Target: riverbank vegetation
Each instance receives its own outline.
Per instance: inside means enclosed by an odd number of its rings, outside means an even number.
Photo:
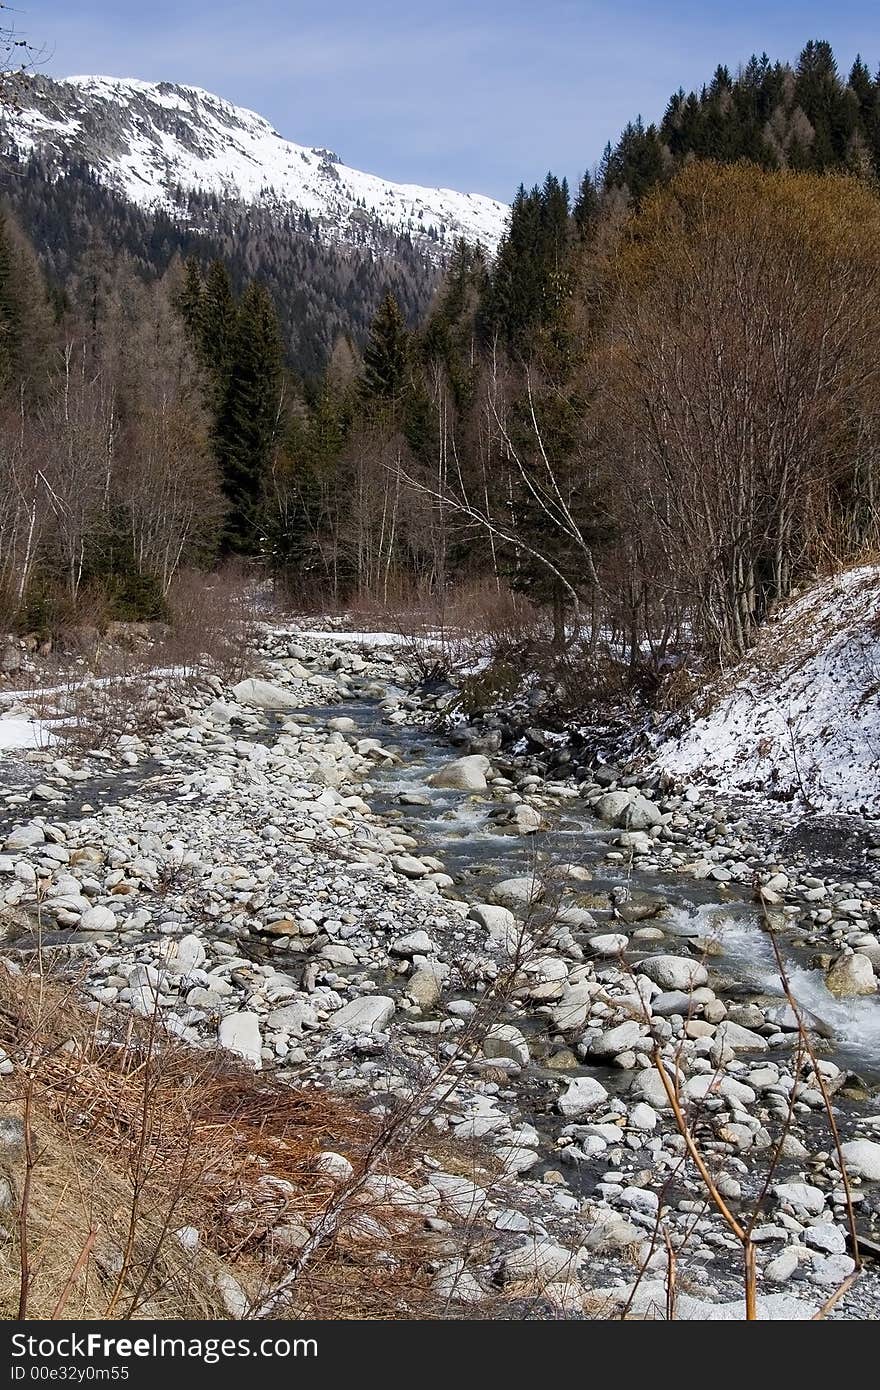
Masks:
[[[713,665],[742,655],[768,615],[806,579],[869,555],[878,545],[880,266],[880,82],[860,59],[844,79],[827,44],[808,43],[795,67],[755,58],[735,76],[721,67],[701,93],[676,93],[659,125],[631,124],[572,198],[563,179],[518,192],[496,260],[460,244],[419,327],[389,289],[364,342],[340,330],[325,369],[306,378],[292,371],[281,324],[288,314],[262,283],[214,262],[175,257],[159,279],[135,256],[92,245],[57,279],[10,212],[0,229],[0,436],[0,589],[7,628],[48,634],[86,620],[165,619],[178,574],[240,556],[297,607],[417,605],[443,615],[455,591],[479,586],[528,628],[536,619],[545,651],[613,652],[633,681],[654,680],[688,648]]]

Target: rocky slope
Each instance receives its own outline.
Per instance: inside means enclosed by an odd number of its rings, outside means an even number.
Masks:
[[[484,195],[395,183],[345,166],[336,154],[326,149],[305,147],[284,139],[264,118],[196,87],[102,77],[72,77],[56,81],[39,75],[20,93],[15,108],[5,107],[0,125],[0,148],[22,159],[33,153],[86,166],[100,182],[139,206],[188,217],[188,193],[213,194],[221,201],[307,216],[312,234],[330,242],[362,245],[370,242],[371,227],[405,236],[436,258],[459,238],[482,243],[491,253],[502,235],[508,208]]]

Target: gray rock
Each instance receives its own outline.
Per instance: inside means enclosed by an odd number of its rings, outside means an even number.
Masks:
[[[591,1055],[602,1057],[613,1057],[636,1045],[643,1034],[638,1021],[633,1020],[624,1022],[602,1033],[600,1037],[593,1041],[590,1046]]]
[[[406,984],[406,994],[423,1009],[433,1008],[438,1002],[441,996],[441,981],[436,971],[425,967],[413,972]]]
[[[578,1266],[583,1259],[581,1252],[573,1252],[545,1237],[536,1236],[529,1239],[509,1253],[503,1261],[502,1270],[503,1278],[506,1283],[534,1282],[543,1283],[575,1277]]]
[[[6,852],[13,852],[23,850],[44,844],[46,838],[44,832],[39,826],[29,824],[15,828],[7,838],[3,847]]]
[[[453,761],[445,765],[429,778],[429,784],[436,787],[453,789],[469,792],[484,792],[487,788],[486,776],[491,766],[489,759],[481,754],[473,754]]]
[[[335,1032],[352,1032],[369,1034],[383,1031],[395,1013],[394,999],[379,995],[374,996],[366,995],[353,1000],[334,1013],[329,1020],[328,1027]]]
[[[241,1011],[227,1016],[221,1020],[219,1028],[219,1040],[220,1046],[240,1057],[258,1070],[262,1067],[260,1024],[258,1016],[250,1011]]]
[[[118,921],[112,910],[102,905],[95,905],[87,908],[82,914],[80,921],[80,926],[84,931],[114,932],[118,931]]]
[[[708,981],[708,974],[704,966],[699,962],[690,958],[672,955],[657,955],[639,962],[636,967],[637,971],[644,974],[666,991],[683,991],[706,985]]]
[[[838,998],[854,997],[873,994],[877,991],[877,981],[871,961],[867,956],[855,953],[840,956],[826,973],[826,985],[830,992]]]
[[[805,1228],[803,1235],[804,1243],[809,1247],[825,1254],[833,1255],[846,1253],[846,1236],[840,1228],[830,1223],[823,1223]]]
[[[627,936],[621,933],[607,933],[592,937],[587,941],[587,946],[591,954],[601,957],[606,957],[618,955],[626,949],[629,943]]]
[[[299,1000],[284,1005],[271,1011],[268,1016],[267,1023],[270,1028],[288,1032],[297,1037],[302,1037],[305,1029],[312,1029],[318,1027],[318,1018],[311,1004],[304,1000]]]
[[[796,1271],[799,1262],[797,1252],[791,1248],[787,1248],[769,1262],[764,1269],[764,1277],[774,1283],[786,1282]]]
[[[570,1081],[566,1090],[560,1097],[557,1103],[558,1111],[568,1118],[576,1118],[591,1111],[608,1100],[608,1092],[600,1082],[592,1077],[577,1077]]]
[[[769,1048],[766,1038],[736,1023],[729,1021],[724,1021],[718,1026],[716,1037],[726,1046],[735,1052],[746,1051],[766,1052]]]
[[[193,933],[189,933],[179,938],[170,940],[165,954],[166,966],[171,975],[185,976],[204,965],[206,958],[206,950],[201,940]],[[83,926],[87,918],[83,917]]]
[[[841,1150],[848,1172],[872,1181],[880,1181],[880,1143],[865,1139],[855,1139],[841,1144]]]
[[[390,949],[393,954],[403,957],[411,957],[415,955],[430,955],[435,953],[436,948],[433,942],[426,932],[422,930],[418,930],[396,940],[392,944]]]
[[[819,1215],[825,1210],[826,1200],[826,1194],[820,1189],[804,1182],[789,1182],[774,1185],[773,1192],[779,1202],[801,1209],[813,1215]]]
[[[483,1055],[488,1058],[509,1058],[521,1066],[527,1066],[530,1059],[528,1044],[521,1031],[511,1025],[497,1024],[490,1028],[483,1043]]]
[[[855,1260],[847,1254],[833,1254],[814,1259],[808,1275],[812,1283],[837,1287],[855,1271]]]
[[[492,896],[500,905],[528,906],[542,899],[544,892],[544,886],[537,877],[518,877],[504,880],[497,884],[492,891]]]
[[[285,688],[263,680],[252,678],[240,682],[232,688],[232,694],[239,703],[264,710],[274,711],[285,710],[296,710],[301,703],[292,692]]]

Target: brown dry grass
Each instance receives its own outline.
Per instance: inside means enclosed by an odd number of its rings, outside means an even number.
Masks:
[[[233,1275],[254,1305],[278,1283],[296,1256],[272,1234],[282,1224],[312,1227],[335,1195],[334,1183],[315,1169],[315,1156],[327,1147],[346,1155],[356,1167],[375,1139],[375,1123],[317,1090],[298,1090],[253,1072],[219,1052],[204,1053],[151,1034],[147,1023],[114,1011],[90,1012],[77,1002],[69,987],[0,969],[0,1045],[17,1064],[14,1075],[0,1079],[0,1120],[20,1119],[30,1104],[33,1162],[27,1213],[30,1280],[28,1317],[120,1317],[199,1318],[227,1317],[214,1280],[222,1270]],[[359,1195],[333,1235],[318,1248],[297,1281],[295,1297],[280,1315],[325,1318],[422,1318],[440,1315],[429,1294],[428,1246],[422,1220]],[[0,1216],[0,1317],[16,1317],[20,1290],[20,1208],[26,1174],[24,1155],[5,1147],[3,1169],[12,1189],[12,1200]],[[412,1176],[418,1161],[399,1149],[383,1167],[404,1178]],[[174,1233],[188,1224],[199,1230],[197,1255],[185,1251]],[[390,1239],[361,1231],[357,1218],[367,1214]]]

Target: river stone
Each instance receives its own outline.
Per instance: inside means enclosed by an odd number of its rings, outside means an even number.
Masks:
[[[804,1182],[787,1182],[773,1185],[773,1192],[779,1202],[807,1211],[811,1215],[820,1215],[825,1210],[826,1194],[820,1189]]]
[[[568,1118],[576,1118],[591,1111],[608,1100],[608,1092],[600,1082],[592,1077],[578,1077],[569,1082],[567,1089],[560,1097],[556,1104],[559,1112]]]
[[[474,754],[457,759],[443,766],[427,780],[431,786],[473,792],[482,792],[487,790],[486,776],[491,766],[489,759],[482,754]]]
[[[635,1046],[641,1038],[641,1029],[639,1023],[634,1020],[624,1022],[605,1032],[591,1044],[590,1051],[591,1055],[603,1057],[613,1057]]]
[[[488,1196],[485,1190],[464,1177],[443,1172],[435,1172],[428,1175],[427,1183],[440,1193],[445,1206],[464,1220],[474,1219],[488,1204]]]
[[[497,884],[492,891],[493,898],[501,905],[528,906],[537,902],[543,897],[544,889],[540,881],[534,877],[516,877],[504,880]]]
[[[477,922],[487,930],[492,938],[498,940],[506,940],[509,933],[517,927],[515,915],[507,908],[499,905],[476,904],[471,906],[468,915],[469,919]]]
[[[640,794],[624,790],[616,790],[604,794],[596,804],[597,815],[604,821],[630,831],[644,831],[662,822],[662,815],[657,805]]]
[[[759,1034],[734,1022],[724,1021],[717,1028],[716,1037],[735,1052],[740,1051],[751,1051],[766,1052],[768,1048],[767,1040]]]
[[[411,957],[415,955],[429,955],[435,953],[436,948],[432,940],[424,930],[417,930],[403,937],[399,938],[392,943],[390,949],[393,954],[403,957]]]
[[[239,703],[261,709],[273,711],[282,710],[293,710],[299,708],[300,702],[293,693],[282,687],[266,681],[252,678],[242,681],[233,687],[231,692]]]
[[[45,844],[45,834],[40,827],[32,824],[28,824],[15,828],[7,838],[3,847],[6,852],[13,852],[23,850]]]
[[[268,1016],[267,1023],[270,1028],[288,1032],[297,1037],[301,1037],[305,1028],[318,1028],[318,1019],[312,1006],[304,1000],[291,1002],[271,1011]]]
[[[87,908],[82,914],[79,926],[86,931],[113,932],[118,930],[118,921],[112,910],[104,906],[97,905]]]
[[[617,824],[628,810],[632,799],[630,792],[626,790],[618,789],[606,793],[600,797],[595,806],[596,814],[604,821],[611,824]]]
[[[496,1024],[490,1028],[483,1043],[483,1055],[488,1058],[508,1058],[524,1067],[528,1065],[530,1057],[528,1045],[524,1036],[518,1029],[510,1025]]]
[[[642,795],[637,795],[633,800],[626,814],[625,828],[631,831],[647,831],[651,826],[662,824],[662,813],[655,803]]]
[[[657,1114],[655,1108],[645,1102],[638,1102],[629,1113],[628,1120],[629,1127],[641,1131],[651,1131],[655,1129],[657,1124]]]
[[[371,996],[367,995],[354,999],[333,1014],[327,1026],[334,1032],[374,1033],[382,1031],[390,1021],[395,1011],[394,1000],[386,996]]]
[[[204,965],[206,958],[206,951],[200,939],[192,932],[180,937],[169,941],[165,952],[166,966],[171,975],[185,976]],[[85,914],[81,925],[86,926],[86,919],[89,914]]]
[[[639,1072],[633,1082],[631,1094],[649,1105],[656,1110],[664,1110],[671,1107],[663,1081],[656,1066],[652,1066]],[[667,1075],[671,1074],[667,1068]]]
[[[841,1149],[847,1170],[852,1173],[872,1181],[880,1181],[880,1143],[865,1139],[855,1139],[842,1144]]]
[[[329,719],[326,723],[327,729],[334,732],[344,733],[353,732],[356,728],[356,723],[351,717],[345,716],[340,716]]]
[[[535,808],[523,802],[515,807],[512,814],[511,821],[516,830],[524,834],[532,834],[542,829],[543,821],[541,815]]]
[[[835,1254],[826,1256],[814,1258],[812,1265],[808,1270],[808,1276],[811,1282],[823,1285],[838,1286],[855,1271],[855,1261],[849,1254]]]
[[[743,1106],[753,1105],[756,1100],[756,1093],[752,1088],[727,1075],[719,1075],[708,1073],[693,1076],[685,1083],[682,1093],[685,1098],[692,1101],[701,1100],[710,1094],[715,1094]]]
[[[591,937],[587,943],[588,948],[593,955],[600,956],[611,956],[618,955],[628,947],[628,937],[621,933],[607,933]]]
[[[652,1013],[660,1017],[675,1015],[688,1016],[693,1010],[694,1006],[690,995],[682,990],[674,990],[664,992],[654,996],[650,1003]]]
[[[689,958],[672,955],[658,955],[639,962],[636,967],[637,971],[646,975],[664,990],[673,991],[693,989],[708,983],[708,974],[704,966],[697,961]]]
[[[535,1281],[540,1283],[573,1277],[583,1256],[580,1252],[576,1254],[545,1237],[531,1237],[507,1255],[502,1266],[504,1283],[514,1283]]]
[[[823,1223],[807,1227],[803,1234],[804,1243],[812,1249],[818,1250],[824,1254],[844,1254],[846,1250],[846,1236],[840,1228],[830,1223]]]
[[[221,1020],[219,1028],[219,1040],[220,1046],[237,1055],[259,1070],[262,1066],[260,1025],[258,1016],[249,1010],[227,1015]]]
[[[843,998],[874,994],[877,989],[877,982],[870,959],[864,955],[856,953],[840,956],[833,964],[826,974],[826,985],[830,992],[838,998]]]
[[[426,876],[429,871],[425,864],[420,860],[411,855],[403,854],[392,857],[392,865],[397,871],[410,878],[421,878]]]
[[[654,852],[656,848],[655,842],[646,831],[639,830],[623,831],[617,839],[617,844],[624,849],[629,849],[638,854],[649,854]]]
[[[430,968],[416,969],[406,983],[406,995],[423,1009],[431,1009],[437,1004],[441,996],[441,983],[436,972]]]
[[[799,1262],[797,1252],[790,1248],[786,1248],[766,1265],[763,1272],[765,1278],[775,1283],[785,1282],[794,1274]]]

